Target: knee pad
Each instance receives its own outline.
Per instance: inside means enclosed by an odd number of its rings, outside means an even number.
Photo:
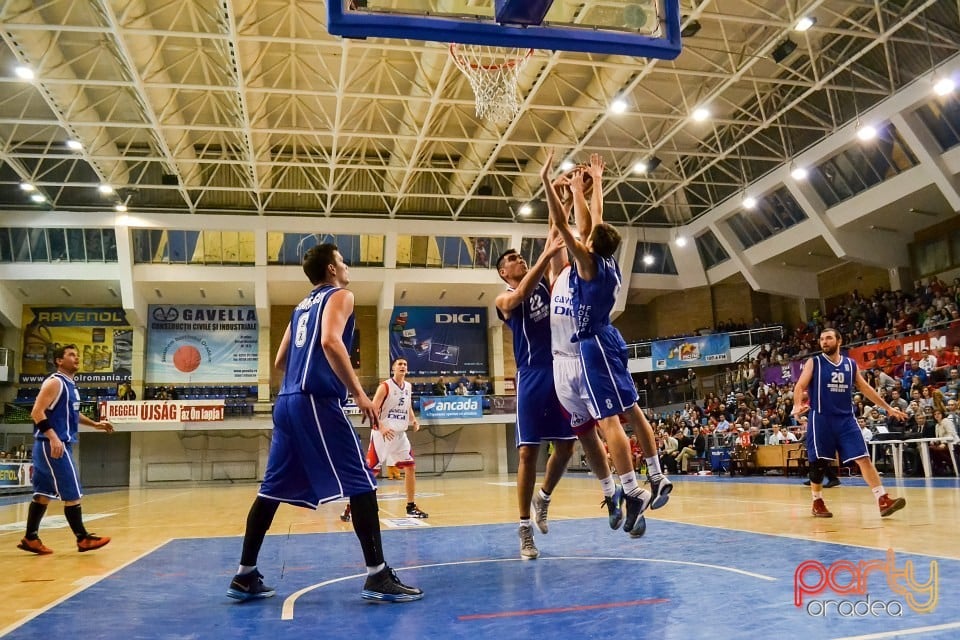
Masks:
[[[810,463],[809,478],[812,484],[822,484],[825,476],[825,471],[829,464],[828,461],[818,459]]]

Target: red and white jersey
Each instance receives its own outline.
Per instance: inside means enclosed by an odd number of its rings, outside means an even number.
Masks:
[[[577,331],[577,326],[573,306],[573,293],[570,281],[571,267],[568,263],[558,274],[551,289],[550,328],[551,332],[552,352],[554,356],[560,356],[579,357],[579,350],[577,343],[570,341]]]
[[[395,379],[391,377],[383,382],[387,392],[379,411],[379,421],[382,429],[387,428],[396,431],[407,431],[409,424],[409,414],[411,406],[412,390],[412,384],[405,380],[402,386],[398,385]]]

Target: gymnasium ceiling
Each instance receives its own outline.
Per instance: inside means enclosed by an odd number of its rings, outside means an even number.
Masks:
[[[522,109],[512,122],[497,128],[475,118],[472,89],[450,60],[445,44],[375,39],[345,40],[327,35],[325,2],[302,0],[6,0],[0,10],[0,210],[104,211],[121,202],[137,213],[163,213],[331,216],[493,222],[516,221],[520,204],[538,199],[538,172],[548,147],[580,161],[599,151],[607,160],[606,217],[620,225],[679,225],[703,215],[755,179],[766,174],[958,51],[960,3],[955,0],[681,0],[687,37],[676,61],[537,50],[520,78]],[[634,173],[635,162],[655,155],[662,163],[648,175]],[[798,47],[778,64],[772,52],[788,38]],[[803,34],[792,30],[799,15],[816,17],[816,24]],[[19,183],[33,183],[47,201],[34,205]],[[713,114],[707,122],[692,122],[690,113],[705,104]],[[613,115],[607,107],[617,96],[627,101],[627,112]],[[16,65],[29,65],[37,77],[26,81],[15,74]],[[115,187],[113,195],[98,192],[100,183]],[[529,219],[543,221],[542,208]]]

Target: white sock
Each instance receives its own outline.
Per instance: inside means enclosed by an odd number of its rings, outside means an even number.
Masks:
[[[817,492],[812,492],[812,496],[813,500],[822,499],[823,497],[822,491],[815,491]]]
[[[628,473],[620,475],[621,485],[623,488],[625,494],[632,496],[636,496],[641,490],[636,477],[636,472],[632,471]]]
[[[237,575],[246,575],[256,570],[256,565],[250,566],[243,565],[239,565],[238,572],[237,570]]]
[[[551,498],[550,494],[545,493],[542,488],[538,490],[540,498],[545,502],[550,502]]]
[[[882,496],[886,494],[886,492],[883,486],[879,484],[879,486],[872,488],[871,490],[873,494],[878,501]]]
[[[530,528],[531,526],[531,521],[529,518],[523,519],[524,518],[520,519],[520,527],[523,528],[523,527]]]
[[[658,456],[652,456],[650,457],[646,457],[645,459],[647,466],[648,472],[648,476],[652,477],[658,475],[662,475],[662,470]]]
[[[613,497],[615,493],[616,487],[614,480],[612,475],[600,480],[602,490],[604,497]]]
[[[383,570],[386,566],[384,562],[374,567],[366,567],[367,573],[369,577],[376,574]]]

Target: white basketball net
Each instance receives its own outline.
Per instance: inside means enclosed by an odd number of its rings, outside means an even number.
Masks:
[[[477,116],[497,124],[505,124],[514,119],[521,109],[521,99],[518,92],[518,82],[521,71],[533,53],[533,49],[493,47],[484,45],[450,44],[449,51],[456,65],[467,78],[475,94],[476,112]]]

